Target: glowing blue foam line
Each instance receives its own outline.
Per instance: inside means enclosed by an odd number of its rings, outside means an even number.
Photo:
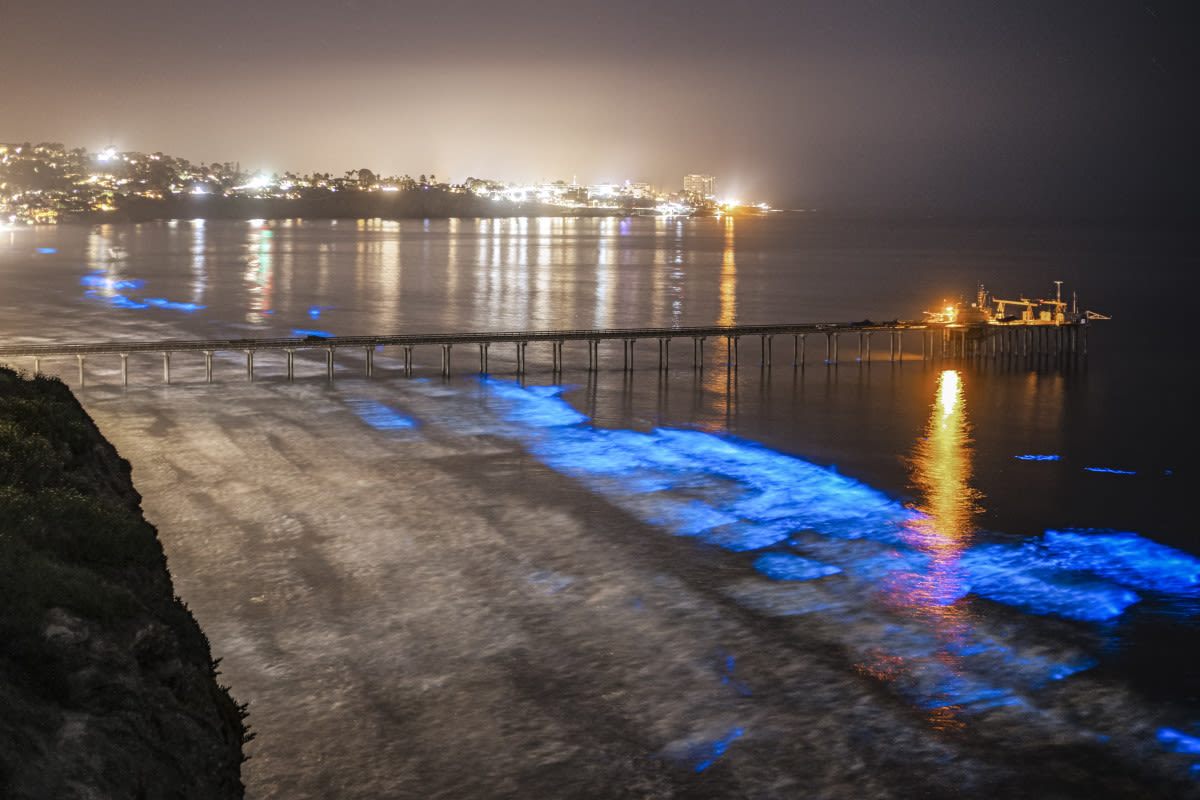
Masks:
[[[859,655],[868,664],[878,649],[903,666],[891,680],[895,691],[919,707],[977,709],[1023,704],[1025,692],[1093,667],[1098,662],[1077,650],[1043,651],[1015,646],[983,625],[965,623],[951,630],[939,628],[934,610],[973,595],[1031,613],[1091,622],[1114,619],[1141,598],[1135,589],[1195,596],[1200,578],[1200,560],[1129,533],[1073,530],[1047,531],[1043,537],[965,545],[947,563],[912,541],[914,532],[932,521],[879,491],[827,468],[737,438],[698,431],[660,428],[647,432],[595,428],[562,398],[563,386],[526,387],[484,376],[480,381],[483,406],[500,420],[486,423],[489,430],[520,442],[534,457],[643,521],[730,551],[756,551],[755,568],[760,577],[730,587],[731,596],[749,607],[776,616],[815,612],[873,618],[882,635]],[[700,765],[713,763],[706,751]]]
[[[146,298],[142,301],[148,305],[171,310],[185,311],[190,313],[207,307],[188,302],[183,302],[169,301],[164,298]]]
[[[1049,462],[1061,460],[1061,456],[1056,454],[1027,454],[1025,455],[1018,455],[1014,457],[1019,460]]]
[[[314,330],[296,329],[291,332],[294,337],[299,337],[314,336],[322,338],[329,338],[334,337],[332,333],[326,331]]]
[[[138,302],[119,294],[115,295],[106,295],[96,290],[90,290],[84,293],[86,296],[103,301],[118,308],[133,309],[144,309],[150,307],[145,303]]]
[[[46,247],[40,247],[35,250],[40,254],[53,254],[57,252],[56,248]]]
[[[761,556],[754,562],[755,569],[762,574],[775,580],[809,580],[842,572],[841,568],[786,553],[769,553]]]
[[[1120,616],[1127,607],[1139,601],[1140,597],[1133,591],[1058,563],[1053,555],[1045,552],[1041,542],[1033,541],[1019,546],[1001,545],[985,545],[971,549],[962,558],[970,589],[978,595],[1035,614],[1050,614],[1083,621],[1101,621]]]
[[[350,399],[347,402],[366,423],[377,430],[390,431],[415,429],[418,425],[417,421],[394,410],[383,404],[372,400]]]
[[[116,280],[106,277],[104,272],[96,272],[84,276],[80,278],[80,285],[115,290],[121,290],[138,289],[145,285],[145,281],[140,279],[128,279]]]
[[[1170,752],[1188,754],[1200,754],[1200,738],[1193,737],[1171,728],[1163,727],[1156,732],[1156,739]]]
[[[1133,475],[1137,474],[1136,471],[1109,468],[1095,467],[1084,467],[1085,471],[1100,473],[1116,474],[1123,475]]]
[[[1147,540],[1135,533],[1070,529],[1061,531],[1049,530],[1043,535],[1046,551],[1060,569],[1084,570],[1131,588],[1150,591],[1163,591],[1189,596],[1200,594],[1200,560],[1173,548]]]
[[[594,428],[560,396],[565,386],[523,388],[514,382],[482,377],[490,407],[517,427],[511,431],[545,464],[580,481],[644,521],[733,551],[761,550],[784,545],[795,533],[806,530],[837,540],[870,539],[888,548],[868,558],[843,554],[849,561],[819,564],[854,573],[865,580],[878,580],[888,574],[923,573],[928,558],[905,544],[900,529],[922,515],[870,487],[838,473],[754,443],[700,431],[656,429],[648,433]],[[1134,589],[1162,588],[1192,592],[1195,585],[1196,559],[1133,534],[1060,532],[1019,544],[989,544],[973,547],[961,555],[956,582],[928,601],[948,604],[970,592],[1026,611],[1088,621],[1111,620],[1140,599]],[[787,573],[775,556],[762,563],[768,577]],[[796,575],[805,574],[798,560]]]
[[[727,751],[730,744],[744,734],[743,728],[732,728],[722,739],[718,740],[711,745],[711,755],[697,764],[695,768],[695,772],[701,772],[712,766],[713,762]]]

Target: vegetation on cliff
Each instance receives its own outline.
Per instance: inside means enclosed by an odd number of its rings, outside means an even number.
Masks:
[[[244,723],[246,712],[219,683],[207,639],[182,601],[176,597],[156,530],[143,518],[128,464],[105,439],[67,387],[55,378],[27,378],[0,367],[0,796],[8,798],[241,797],[242,745],[251,738]]]

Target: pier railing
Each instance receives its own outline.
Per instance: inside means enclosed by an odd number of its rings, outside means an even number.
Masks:
[[[692,368],[702,368],[704,342],[711,337],[727,339],[730,366],[737,367],[739,339],[754,335],[761,339],[762,366],[771,367],[773,337],[793,336],[792,365],[804,366],[807,336],[825,335],[825,364],[837,364],[839,337],[858,335],[857,361],[871,361],[871,336],[888,335],[890,360],[903,359],[903,334],[920,333],[922,358],[1049,354],[1086,355],[1086,321],[1051,324],[1020,322],[980,325],[963,325],[897,321],[878,323],[867,321],[853,323],[813,323],[655,328],[585,329],[401,334],[362,336],[322,336],[143,341],[134,340],[81,343],[0,344],[0,360],[33,359],[35,373],[40,373],[41,359],[76,356],[82,383],[85,357],[96,355],[118,355],[121,359],[122,383],[128,383],[128,357],[135,353],[162,353],[164,380],[169,381],[171,354],[196,351],[205,355],[206,379],[212,381],[212,357],[219,352],[244,352],[248,379],[254,379],[254,354],[259,351],[283,351],[286,355],[288,380],[294,378],[294,354],[300,350],[324,350],[328,377],[334,376],[334,353],[341,348],[361,348],[365,355],[365,375],[373,374],[374,354],[385,347],[403,350],[405,374],[412,374],[414,347],[441,346],[443,375],[450,375],[450,350],[455,346],[478,346],[480,373],[487,373],[489,348],[497,344],[515,344],[517,374],[525,373],[525,348],[529,343],[550,342],[554,373],[563,369],[563,345],[570,340],[588,343],[588,370],[599,370],[599,344],[608,341],[622,341],[624,370],[633,369],[634,344],[641,340],[657,340],[659,370],[669,367],[669,346],[673,339],[692,339]]]

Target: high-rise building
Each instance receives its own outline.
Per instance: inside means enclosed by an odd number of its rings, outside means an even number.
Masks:
[[[702,174],[689,174],[684,176],[684,193],[695,200],[703,200],[715,198],[715,186],[716,180],[714,176]]]

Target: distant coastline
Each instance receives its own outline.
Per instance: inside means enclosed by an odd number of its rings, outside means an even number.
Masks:
[[[164,219],[274,219],[297,218],[327,219],[348,218],[490,218],[539,216],[574,217],[626,216],[635,212],[632,208],[575,208],[539,203],[523,203],[483,198],[475,195],[431,187],[399,192],[342,192],[318,190],[297,198],[278,198],[232,197],[217,195],[174,195],[159,199],[132,196],[123,198],[114,210],[81,212],[62,220],[66,222],[104,223],[109,222],[143,222]]]

